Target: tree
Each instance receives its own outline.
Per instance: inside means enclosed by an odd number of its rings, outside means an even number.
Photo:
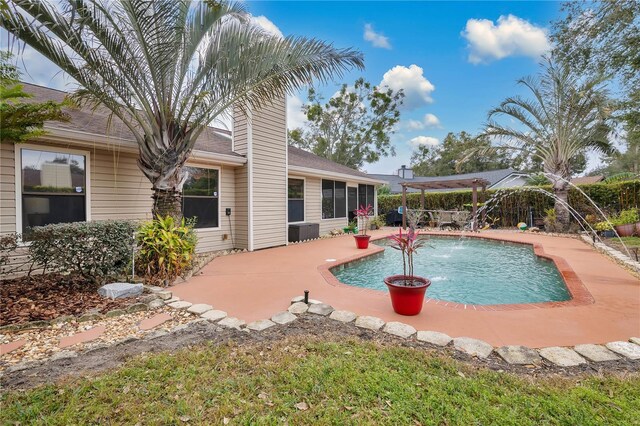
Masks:
[[[136,139],[139,149],[138,163],[142,173],[152,182],[155,215],[181,217],[182,187],[186,177],[184,166],[198,137],[213,120],[229,114],[234,105],[244,110],[263,107],[297,89],[311,85],[315,79],[326,81],[352,67],[363,68],[363,59],[360,53],[351,49],[338,49],[322,41],[300,37],[281,38],[270,34],[253,24],[243,4],[223,1],[155,0],[67,0],[52,2],[36,0],[13,0],[9,13],[0,14],[0,25],[42,54],[77,81],[81,87],[73,96],[83,104],[105,107],[125,124]]]
[[[555,45],[555,52],[575,73],[584,73],[593,76],[604,74],[617,80],[619,89],[616,117],[624,129],[626,150],[603,160],[609,164],[593,172],[616,173],[626,171],[640,172],[639,166],[640,126],[640,2],[636,0],[605,0],[597,2],[568,2],[563,5],[565,18],[554,23],[552,35]]]
[[[24,102],[33,95],[24,92],[24,85],[19,83],[20,74],[16,66],[10,62],[11,56],[10,52],[0,52],[0,143],[17,143],[24,142],[45,134],[44,121],[68,121],[70,116],[62,111],[63,104],[51,101],[45,102]]]
[[[554,206],[559,223],[566,228],[569,224],[570,214],[567,207],[568,199],[568,182],[571,178],[572,160],[589,149],[605,153],[612,152],[612,147],[608,139],[610,131],[609,121],[611,117],[608,99],[600,78],[587,77],[582,79],[571,73],[566,65],[555,63],[551,58],[542,64],[542,71],[538,76],[521,79],[518,83],[528,89],[533,98],[527,99],[519,96],[507,98],[500,105],[489,112],[488,121],[483,135],[496,140],[500,145],[488,149],[500,149],[516,151],[522,155],[540,161],[544,172],[549,174],[556,200]],[[503,117],[510,119],[506,121],[517,123],[518,127],[500,123],[496,120]],[[473,157],[474,152],[470,151],[466,158]]]
[[[338,92],[325,103],[323,97],[312,87],[308,92],[308,102],[302,108],[308,120],[307,127],[303,129],[294,129],[289,134],[289,143],[335,162],[354,168],[360,168],[363,164],[378,161],[381,156],[395,155],[395,151],[390,142],[390,135],[394,133],[393,129],[400,117],[399,107],[404,96],[402,90],[395,92],[390,88],[385,89],[373,86],[360,77],[351,88],[344,83]]]
[[[457,134],[449,132],[441,145],[434,146],[420,145],[412,154],[410,163],[416,176],[444,176],[459,173],[468,173],[501,169],[512,167],[513,161],[507,152],[499,151],[483,150],[483,155],[478,155],[463,163],[458,162],[469,149],[488,148],[492,145],[487,137],[474,137],[467,132],[463,131]]]

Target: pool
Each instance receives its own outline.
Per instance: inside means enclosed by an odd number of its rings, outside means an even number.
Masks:
[[[430,237],[428,246],[422,248],[414,258],[414,269],[416,275],[428,278],[433,282],[427,291],[426,297],[465,304],[484,305],[534,303],[570,300],[571,296],[558,270],[552,261],[539,257],[535,254],[531,245],[513,243],[477,238],[441,237]],[[387,288],[383,281],[385,277],[396,274],[402,274],[402,257],[400,252],[389,247],[389,240],[379,240],[374,243],[385,248],[384,252],[359,261],[336,267],[331,271],[340,282],[354,286],[386,291]]]

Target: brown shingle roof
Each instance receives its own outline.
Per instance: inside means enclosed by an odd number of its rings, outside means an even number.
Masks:
[[[50,128],[77,131],[98,135],[103,135],[129,141],[135,141],[132,133],[119,118],[113,116],[109,124],[110,112],[105,108],[101,107],[93,111],[88,109],[72,108],[65,109],[72,119],[68,122],[47,122],[47,127]],[[289,146],[288,155],[289,165],[303,167],[321,171],[339,173],[372,179],[366,174],[318,156],[314,154],[295,147]],[[232,151],[232,137],[230,131],[213,127],[208,127],[195,143],[195,149],[207,152],[243,157]],[[63,101],[67,93],[62,91],[28,83],[24,83],[24,91],[33,95],[33,101],[42,102],[52,100],[58,102]]]
[[[131,141],[135,140],[133,134],[118,117],[113,116],[109,124],[110,111],[105,108],[101,107],[94,111],[78,108],[65,108],[65,112],[69,114],[72,119],[68,122],[51,121],[46,123],[48,128],[77,131]],[[241,156],[232,151],[231,136],[227,130],[210,127],[198,138],[195,144],[195,149],[209,152],[237,156]],[[23,82],[24,86],[24,91],[33,95],[32,101],[43,102],[51,100],[61,102],[67,94],[66,92]]]
[[[345,174],[357,177],[364,177],[372,180],[372,177],[364,173],[326,159],[296,147],[290,146],[289,145],[288,152],[289,165],[325,171]]]
[[[592,184],[600,182],[604,180],[604,176],[600,175],[596,175],[598,176],[589,176],[572,178],[570,182],[576,185]]]

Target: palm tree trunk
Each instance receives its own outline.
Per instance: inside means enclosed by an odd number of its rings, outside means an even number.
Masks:
[[[161,217],[172,216],[178,224],[183,218],[182,211],[182,192],[176,189],[177,188],[163,189],[153,188],[153,193],[152,197],[153,201],[153,206],[152,213],[154,218],[159,216]]]
[[[569,185],[568,181],[570,180],[570,169],[568,165],[566,165],[560,169],[562,170],[554,170],[550,179],[552,182],[553,192],[555,196],[554,209],[555,210],[557,223],[561,225],[562,231],[567,231],[569,227],[571,215],[568,206]]]

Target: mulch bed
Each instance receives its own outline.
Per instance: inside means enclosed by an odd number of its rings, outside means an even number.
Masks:
[[[101,286],[80,276],[74,276],[55,274],[46,274],[0,281],[0,326],[43,320],[51,320],[64,315],[79,316],[89,311],[102,312],[122,308],[136,302],[135,298],[118,299],[114,300],[100,296],[96,290]]]

